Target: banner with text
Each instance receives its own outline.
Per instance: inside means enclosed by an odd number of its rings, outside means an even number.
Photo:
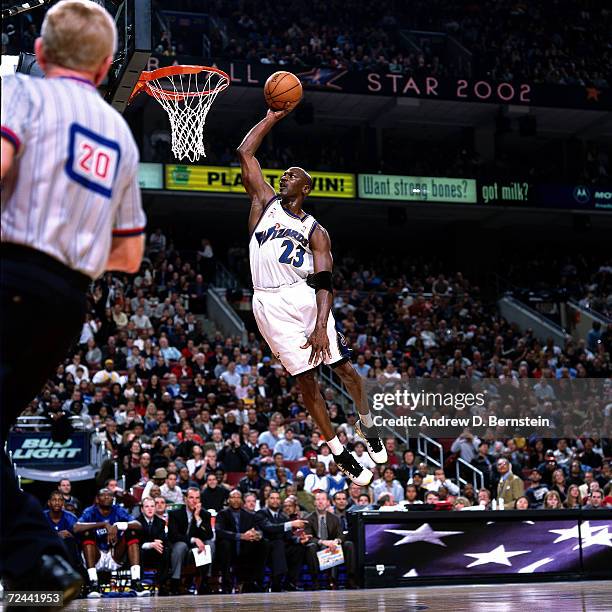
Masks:
[[[268,77],[277,70],[290,70],[298,76],[307,90],[364,95],[441,100],[565,108],[574,108],[599,111],[612,110],[612,87],[599,87],[590,83],[579,86],[533,83],[521,81],[496,81],[492,79],[477,79],[434,76],[417,76],[367,70],[348,70],[326,67],[281,66],[256,62],[236,61],[188,56],[169,57],[154,55],[149,59],[148,70],[175,64],[190,64],[214,66],[226,71],[230,78],[232,85],[263,88]]]
[[[52,440],[50,432],[13,432],[9,432],[8,449],[12,454],[13,463],[21,467],[27,466],[31,468],[55,470],[62,468],[68,469],[85,465],[89,462],[89,438],[86,432],[73,432],[68,440],[64,442],[56,442]]]
[[[612,379],[573,378],[569,368],[563,368],[560,379],[504,378],[485,378],[480,380],[452,378],[445,379],[419,378],[404,380],[382,377],[365,380],[365,387],[374,422],[383,437],[395,434],[399,437],[416,436],[421,433],[434,438],[463,436],[467,441],[486,436],[491,432],[507,437],[518,435],[528,438],[534,435],[545,438],[553,438],[566,435],[568,423],[575,437],[598,435],[608,438],[612,433],[612,423],[606,418],[604,407],[612,402]]]
[[[166,165],[165,172],[167,190],[211,192],[218,193],[245,193],[241,176],[241,169],[236,167],[205,166],[189,165]],[[355,175],[346,173],[312,172],[313,186],[312,197],[345,198],[355,198]],[[262,169],[265,178],[276,191],[278,187],[278,182],[284,171],[279,169]]]
[[[476,181],[472,179],[463,179],[385,175],[361,174],[358,177],[358,187],[359,197],[366,199],[424,202],[477,203]]]

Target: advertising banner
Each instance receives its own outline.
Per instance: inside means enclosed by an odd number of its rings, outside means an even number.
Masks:
[[[163,164],[157,163],[140,162],[139,165],[139,170],[138,174],[139,178],[139,184],[141,189],[154,189],[159,190],[163,189]]]
[[[379,519],[376,524],[365,524],[365,541],[364,560],[366,568],[376,568],[376,572],[370,572],[369,586],[404,586],[421,578],[448,577],[464,578],[468,582],[478,577],[504,575],[507,580],[513,580],[512,575],[551,574],[577,574],[585,570],[609,567],[612,562],[612,553],[609,530],[612,525],[609,518],[597,522],[556,516],[549,512],[536,519],[522,521],[518,516],[513,520],[491,518],[494,513],[486,512],[487,519],[478,520],[475,516],[466,517],[464,512],[440,513],[440,519],[419,518],[414,515],[383,523]],[[484,514],[469,511],[469,515]]]
[[[565,208],[577,210],[591,210],[612,211],[612,185],[602,186],[582,185],[559,185],[550,184],[546,185],[540,185],[537,189],[538,201],[542,207],[557,208]]]
[[[527,182],[519,181],[502,181],[492,180],[490,181],[479,181],[479,201],[486,205],[493,205],[497,204],[506,205],[526,205],[533,202],[534,198],[534,190],[533,185]]]
[[[359,197],[366,199],[423,202],[477,203],[476,181],[472,179],[423,177],[388,175],[360,174],[358,178],[358,189]]]
[[[89,464],[89,441],[87,432],[73,432],[68,440],[63,443],[53,441],[49,432],[9,432],[8,450],[12,452],[13,462],[20,467],[27,467],[45,470],[69,469]]]
[[[242,184],[241,169],[236,167],[184,165],[172,165],[168,164],[165,169],[166,189],[170,190],[244,194],[245,190]],[[356,198],[354,174],[325,172],[311,172],[314,184],[311,197]],[[266,180],[271,184],[274,189],[278,189],[278,182],[285,169],[262,169]]]
[[[315,68],[268,65],[255,62],[222,60],[188,56],[169,57],[154,55],[149,60],[148,70],[175,64],[190,64],[215,66],[227,72],[232,85],[263,88],[266,80],[274,72],[280,69],[292,71],[298,76],[307,90],[356,94],[363,95],[457,101],[580,109],[601,111],[612,110],[612,88],[599,88],[591,84],[577,86],[533,83],[522,81],[497,81],[490,79],[477,79],[431,76],[415,76],[367,70],[348,70],[324,67]]]

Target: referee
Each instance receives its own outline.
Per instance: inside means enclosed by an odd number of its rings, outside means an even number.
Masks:
[[[35,50],[38,62],[47,77],[43,79],[17,74],[2,78],[1,143],[2,206],[1,210],[0,341],[0,429],[2,448],[14,419],[41,389],[80,331],[86,310],[85,294],[91,282],[108,269],[136,273],[143,257],[145,220],[138,182],[138,149],[123,117],[103,101],[96,89],[108,72],[116,46],[117,32],[112,18],[101,6],[86,0],[63,0],[47,12]],[[60,539],[48,528],[37,500],[19,490],[3,449],[0,477],[1,514],[0,575],[9,589],[63,590],[66,601],[77,594],[82,580],[65,561],[67,556]]]

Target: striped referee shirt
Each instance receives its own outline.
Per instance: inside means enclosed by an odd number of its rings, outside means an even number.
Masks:
[[[146,222],[138,181],[138,151],[130,130],[122,116],[101,98],[93,84],[83,79],[68,77],[45,79],[17,74],[2,78],[1,136],[9,140],[16,149],[15,161],[2,187],[1,242],[23,245],[43,252],[93,279],[103,273],[110,253],[112,236],[136,236],[144,232]]]

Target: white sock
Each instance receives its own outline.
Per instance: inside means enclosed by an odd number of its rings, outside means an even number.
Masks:
[[[370,412],[369,411],[366,415],[359,413],[359,417],[361,422],[363,423],[365,427],[369,427],[368,428],[373,426],[373,421],[372,416]]]
[[[338,455],[342,453],[344,449],[344,447],[340,441],[339,440],[337,436],[333,436],[335,437],[326,442],[329,447],[333,455]]]
[[[132,565],[130,568],[132,581],[133,580],[140,580],[140,565]]]
[[[92,582],[96,582],[98,581],[98,577],[96,568],[95,567],[93,568],[88,568],[87,572],[90,580]]]

